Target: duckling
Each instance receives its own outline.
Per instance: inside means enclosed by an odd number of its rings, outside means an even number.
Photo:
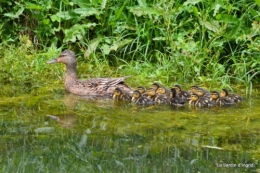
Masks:
[[[174,84],[174,87],[178,96],[179,97],[185,100],[186,101],[188,101],[190,98],[190,93],[187,91],[182,90],[181,86],[176,84],[175,86]]]
[[[131,102],[137,104],[142,105],[150,105],[154,104],[154,101],[152,99],[144,97],[139,90],[135,90],[133,93],[131,101],[133,101]]]
[[[132,93],[133,89],[124,83],[125,79],[131,77],[129,76],[117,78],[94,78],[84,81],[78,79],[76,71],[77,64],[77,60],[74,52],[70,50],[64,50],[59,56],[58,58],[51,60],[46,63],[50,64],[57,63],[62,63],[66,65],[65,84],[65,88],[67,91],[77,95],[88,96],[108,97],[112,98],[114,90],[118,87],[128,92],[128,93]]]
[[[199,87],[197,88],[195,93],[200,97],[203,97],[207,99],[210,99],[210,92],[202,88]]]
[[[147,97],[148,96],[146,91],[145,87],[141,86],[138,86],[137,89],[142,95],[143,96]]]
[[[161,85],[157,83],[153,83],[150,88],[153,88],[156,92],[158,88],[160,88]]]
[[[170,90],[162,86],[161,86],[156,90],[156,94],[159,95],[163,95],[170,96],[171,92]]]
[[[234,105],[235,103],[231,100],[226,97],[220,97],[220,95],[217,91],[213,91],[211,92],[211,96],[210,100],[215,103],[221,106]]]
[[[179,97],[177,93],[176,88],[172,88],[171,90],[170,99],[169,101],[170,105],[179,107],[183,107],[185,103],[185,100],[183,98]]]
[[[131,97],[130,94],[129,94],[125,92],[120,88],[115,88],[113,95],[112,99],[113,98],[115,100],[116,100],[131,101]]]
[[[155,102],[159,104],[163,104],[168,103],[168,101],[170,97],[170,91],[164,87],[160,86],[157,90],[156,92],[156,96],[154,100]]]
[[[190,87],[189,93],[191,94],[196,92],[199,87],[196,85],[194,85]]]
[[[165,95],[156,95],[155,99],[154,100],[155,103],[160,104],[165,104],[169,102],[169,98]]]
[[[190,106],[199,107],[208,107],[213,106],[213,102],[208,99],[204,97],[200,97],[198,94],[195,93],[191,94],[191,95],[189,103]]]
[[[155,89],[151,87],[152,88],[148,88],[147,91],[146,91],[148,96],[146,97],[148,98],[153,100],[153,102],[156,96],[156,92]]]
[[[222,89],[221,94],[220,92],[220,97],[225,97],[233,101],[234,102],[241,102],[242,101],[242,97],[240,95],[236,94],[230,94],[227,89]]]

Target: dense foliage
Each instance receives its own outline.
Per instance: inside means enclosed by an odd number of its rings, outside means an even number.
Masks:
[[[7,47],[11,44],[18,46],[26,45],[37,50],[46,50],[50,48],[58,48],[62,49],[69,48],[77,52],[83,52],[86,59],[98,65],[101,61],[116,67],[123,75],[131,73],[135,75],[140,75],[140,71],[146,71],[146,76],[155,80],[161,80],[165,82],[174,81],[181,83],[191,82],[196,83],[201,83],[210,87],[215,84],[226,85],[237,83],[247,87],[247,91],[251,91],[253,84],[260,82],[259,78],[260,64],[259,56],[260,44],[260,26],[259,21],[260,15],[259,8],[260,0],[219,0],[215,1],[211,0],[169,0],[163,1],[155,0],[151,1],[139,0],[135,1],[131,0],[127,1],[119,0],[115,1],[103,0],[88,1],[84,0],[64,0],[60,1],[46,0],[17,0],[13,1],[1,0],[0,15],[2,23],[0,27],[0,47]]]

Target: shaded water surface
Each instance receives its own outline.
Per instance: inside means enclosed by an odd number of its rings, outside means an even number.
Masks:
[[[99,100],[83,99],[77,96],[61,92],[56,92],[44,95],[22,95],[14,97],[2,97],[0,101],[0,168],[2,172],[260,172],[259,166],[260,152],[260,125],[260,99],[249,99],[238,105],[226,108],[196,109],[190,109],[187,105],[183,108],[173,108],[169,106],[156,106],[144,107],[121,103],[115,103],[110,100]]]

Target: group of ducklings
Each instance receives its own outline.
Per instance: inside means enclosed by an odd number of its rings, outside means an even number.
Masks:
[[[167,88],[157,83],[153,83],[147,90],[142,86],[137,87],[131,94],[126,92],[120,88],[117,88],[114,90],[113,97],[114,100],[119,100],[133,102],[131,103],[142,105],[165,104],[169,104],[173,106],[179,107],[183,107],[187,101],[190,106],[199,107],[209,107],[214,105],[225,106],[229,105],[233,105],[238,102],[242,102],[242,97],[237,94],[230,94],[227,89],[223,89],[220,93],[216,91],[209,92],[205,89],[198,86],[191,86],[189,91],[182,90],[181,86],[176,84],[170,89]]]

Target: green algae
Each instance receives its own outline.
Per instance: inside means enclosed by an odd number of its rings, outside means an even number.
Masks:
[[[2,172],[112,172],[231,172],[247,172],[259,170],[258,161],[260,157],[260,148],[259,139],[260,127],[259,109],[260,98],[247,99],[242,103],[232,107],[201,109],[191,109],[187,106],[179,109],[175,109],[167,105],[146,107],[142,106],[136,106],[126,103],[115,103],[111,100],[96,100],[84,98],[49,88],[40,92],[35,91],[31,94],[24,94],[14,97],[2,97],[0,103],[0,129],[1,145],[0,149],[1,157],[0,167]],[[254,167],[241,167],[237,164],[252,164]],[[236,164],[237,168],[229,166],[223,164]]]

